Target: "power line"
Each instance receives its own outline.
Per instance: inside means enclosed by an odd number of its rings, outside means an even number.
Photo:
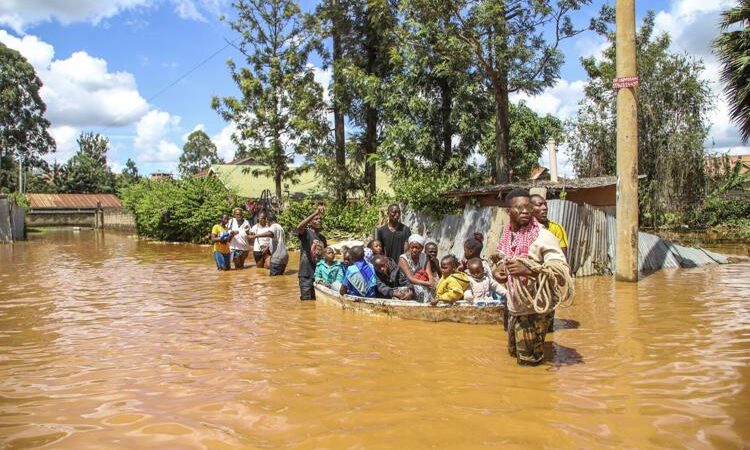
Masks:
[[[233,43],[227,40],[227,42],[224,46],[217,50],[193,67],[179,77],[168,85],[160,90],[158,92],[146,99],[146,102],[149,103],[154,99],[165,92],[188,76],[196,70],[208,62],[228,47],[233,45]]]

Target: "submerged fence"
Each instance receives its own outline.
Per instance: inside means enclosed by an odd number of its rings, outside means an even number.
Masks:
[[[24,223],[25,213],[25,209],[9,201],[3,194],[0,198],[0,242],[11,242],[25,239],[25,227]]]
[[[586,204],[579,204],[565,200],[548,200],[548,218],[559,223],[566,229],[569,239],[568,257],[572,272],[577,276],[585,276],[615,273],[616,232],[615,207],[596,207]],[[461,215],[451,215],[438,220],[426,215],[405,210],[402,219],[413,231],[437,242],[440,255],[448,254],[463,255],[463,242],[475,232],[481,232],[485,235],[483,257],[493,253],[499,241],[500,236],[509,219],[504,208],[467,205]],[[639,271],[646,273],[669,267],[696,267],[710,264],[727,263],[727,259],[723,256],[704,249],[681,246],[651,234],[639,232]]]

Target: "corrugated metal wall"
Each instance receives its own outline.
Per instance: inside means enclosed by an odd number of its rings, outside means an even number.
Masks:
[[[549,218],[559,223],[566,229],[569,239],[569,263],[575,276],[584,276],[615,273],[616,207],[596,207],[586,204],[581,205],[565,200],[548,200]],[[477,230],[485,235],[484,257],[494,252],[501,233],[508,221],[507,213],[503,208],[466,205],[462,215],[447,216],[439,221],[427,215],[405,211],[401,219],[413,230],[438,242],[440,256],[451,253],[459,257],[463,256],[463,242]],[[649,233],[639,232],[639,269],[643,274],[664,268],[693,267],[728,262],[724,256],[699,248],[693,248],[677,245]]]

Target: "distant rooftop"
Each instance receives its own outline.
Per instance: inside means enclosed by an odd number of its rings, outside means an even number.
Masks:
[[[98,206],[105,209],[124,207],[121,201],[115,194],[55,194],[27,193],[25,195],[32,209],[96,209]]]
[[[524,188],[528,189],[536,187],[545,188],[564,189],[568,191],[597,188],[615,185],[617,181],[617,177],[613,176],[606,176],[602,177],[583,178],[567,179],[561,179],[557,182],[553,182],[549,180],[527,180],[501,184],[484,186],[447,192],[445,195],[453,197],[467,197],[479,195],[506,193],[516,188]]]

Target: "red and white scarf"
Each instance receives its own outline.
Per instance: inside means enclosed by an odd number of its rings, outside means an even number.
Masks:
[[[541,226],[537,220],[532,217],[528,225],[520,228],[517,232],[513,232],[509,223],[505,228],[499,243],[496,249],[506,258],[521,257],[528,256],[529,248],[539,235]]]

